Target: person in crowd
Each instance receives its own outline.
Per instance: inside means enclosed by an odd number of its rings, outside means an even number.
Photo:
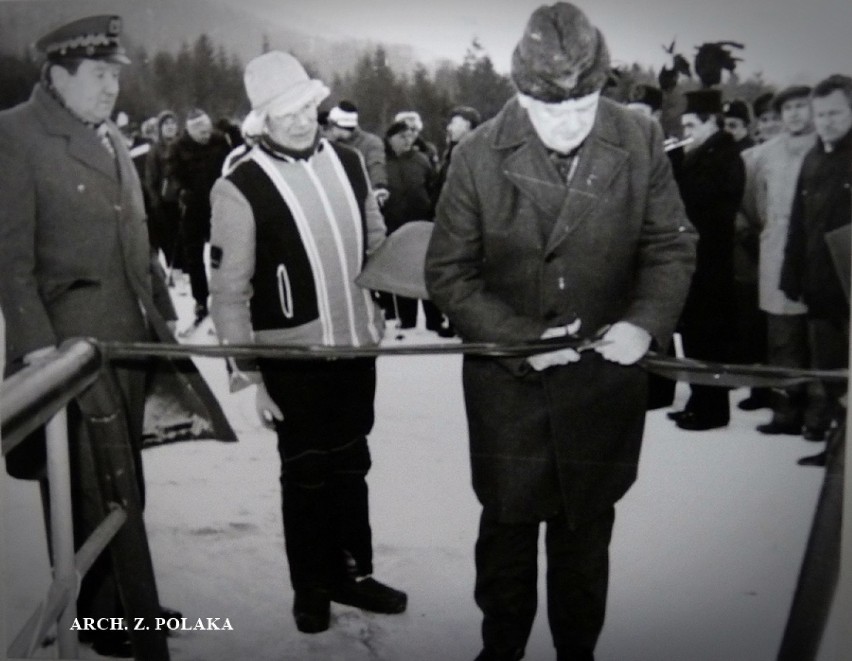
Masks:
[[[774,101],[774,94],[771,92],[765,92],[757,97],[753,103],[755,123],[754,137],[756,144],[761,144],[768,141],[785,130],[780,116],[777,110],[777,105]]]
[[[660,122],[662,115],[663,94],[661,88],[646,84],[637,84],[631,88],[626,106],[641,113]]]
[[[169,167],[178,187],[178,199],[181,209],[180,236],[179,241],[183,254],[184,265],[189,275],[192,294],[195,301],[194,315],[196,325],[208,316],[208,285],[204,261],[204,247],[209,240],[211,210],[209,197],[213,184],[220,175],[224,161],[230,151],[229,143],[221,133],[213,130],[213,125],[207,113],[197,108],[189,111],[186,118],[185,129],[169,151]]]
[[[182,268],[183,261],[179,247],[179,233],[181,214],[178,199],[179,192],[178,183],[172,171],[175,162],[169,156],[178,138],[179,126],[177,114],[170,110],[163,110],[156,118],[156,138],[147,155],[144,184],[150,201],[149,229],[152,246],[157,250],[162,251],[171,278],[175,271]]]
[[[604,36],[575,5],[560,2],[534,10],[512,56],[511,75],[518,91],[497,114],[456,147],[436,213],[436,223],[426,258],[426,283],[431,296],[466,341],[512,342],[569,335],[603,339],[593,350],[558,349],[526,358],[465,358],[463,365],[464,394],[469,428],[473,487],[482,507],[476,550],[475,601],[483,613],[481,661],[521,660],[536,613],[539,528],[545,522],[548,616],[558,661],[591,659],[604,620],[608,580],[608,551],[616,504],[635,479],[644,423],[647,374],[636,363],[652,345],[664,347],[669,341],[687,292],[694,263],[696,235],[688,221],[665,153],[660,125],[600,95],[611,67]]]
[[[212,189],[211,312],[220,340],[225,343],[304,344],[376,346],[383,334],[382,316],[369,291],[361,289],[354,282],[366,258],[384,240],[385,228],[360,154],[320,137],[316,110],[329,91],[321,81],[310,78],[301,64],[290,54],[272,50],[248,62],[243,76],[252,109],[247,119],[249,133],[261,136],[257,145]],[[373,558],[366,475],[371,465],[367,437],[373,425],[376,372],[373,357],[340,361],[231,361],[232,388],[255,384],[257,409],[262,421],[276,430],[281,461],[282,513],[287,556],[294,595],[293,613],[298,630],[314,634],[328,629],[332,601],[379,613],[400,613],[406,609],[407,595],[372,578]]]
[[[835,74],[817,83],[810,95],[817,141],[804,157],[797,184],[790,219],[779,288],[792,300],[801,301],[807,306],[808,326],[812,365],[820,369],[843,368],[848,365],[849,334],[848,330],[849,304],[842,284],[835,270],[825,238],[826,233],[849,224],[852,215],[852,77]],[[843,384],[825,382],[826,404],[824,420],[838,423],[843,413],[841,401],[846,389]],[[799,463],[824,465],[826,454],[822,452],[815,456],[802,458]]]
[[[687,105],[681,119],[684,135],[692,140],[678,169],[678,186],[689,218],[699,235],[696,265],[689,292],[678,327],[682,337],[686,357],[712,361],[731,362],[736,338],[736,308],[734,294],[734,267],[733,263],[735,222],[743,193],[745,173],[739,150],[731,134],[721,129],[722,121],[721,93],[715,89],[703,89],[686,93]],[[692,384],[685,409],[667,414],[681,429],[699,431],[728,426],[730,418],[729,393],[726,387]]]
[[[436,174],[425,155],[414,147],[415,132],[407,122],[400,120],[392,123],[386,131],[385,138],[389,196],[382,209],[389,236],[407,222],[420,220],[432,221],[434,213],[433,196]],[[379,299],[388,318],[398,318],[400,329],[412,329],[416,327],[420,303],[418,299],[380,292]],[[426,329],[437,332],[442,329],[443,316],[430,300],[422,300]]]
[[[402,121],[406,123],[413,133],[413,148],[422,153],[426,156],[431,166],[437,170],[440,158],[437,147],[431,142],[427,140],[421,135],[424,128],[423,120],[418,112],[413,110],[405,110],[397,113],[394,117],[394,122]]]
[[[802,302],[790,300],[779,287],[793,197],[802,161],[816,141],[809,98],[811,87],[796,84],[781,91],[774,97],[775,112],[780,115],[785,130],[776,138],[745,151],[742,155],[746,168],[746,184],[742,204],[743,217],[759,240],[758,293],[759,307],[767,316],[767,360],[769,364],[794,368],[806,368],[810,365],[807,335],[807,308]],[[800,385],[775,392],[772,403],[773,413],[770,421],[757,427],[760,433],[798,435],[804,433],[810,436],[816,433],[821,439],[824,431],[811,413],[807,417],[809,395],[814,405],[822,398],[818,383],[811,387]]]
[[[79,336],[123,342],[171,341],[175,315],[161,271],[151,259],[140,181],[118,127],[109,119],[118,96],[121,68],[130,62],[121,44],[121,20],[119,16],[101,15],[77,19],[42,36],[35,45],[44,58],[41,77],[27,102],[0,113],[0,304],[6,317],[7,374],[38,363],[62,341]],[[87,450],[96,434],[76,400],[68,408],[71,491],[75,544],[77,549],[101,522],[103,504]],[[137,360],[110,364],[99,378],[116,383],[122,404],[121,417],[130,441],[134,473],[144,502],[144,485],[141,455],[145,391],[149,362]],[[82,579],[77,597],[78,617],[109,618],[123,615],[108,553],[101,555]],[[7,472],[17,477],[41,479],[44,490],[49,488],[44,472],[44,442],[34,435],[6,456]],[[127,631],[88,631],[96,653],[130,658],[132,651]],[[181,617],[177,612],[164,609],[165,617]]]
[[[762,364],[767,362],[766,335],[766,318],[758,304],[758,261],[759,229],[738,215],[735,223],[734,252],[733,256],[736,312],[736,347],[732,357],[735,362],[745,364],[758,363]],[[748,103],[740,99],[735,99],[723,105],[724,128],[733,138],[738,149],[742,152],[754,146],[755,142],[750,136],[751,112]],[[736,405],[742,410],[754,410],[771,407],[771,392],[769,388],[757,387],[750,389],[749,395]]]
[[[220,117],[215,123],[214,128],[224,136],[231,150],[236,148],[243,144],[243,138],[240,126],[227,117]]]
[[[468,106],[456,106],[450,111],[446,128],[446,147],[442,158],[433,189],[433,198],[436,203],[445,182],[453,151],[460,141],[482,122],[480,114],[475,108]]]
[[[740,152],[753,146],[755,143],[751,136],[752,113],[748,103],[741,99],[735,99],[724,104],[723,109],[723,129],[732,136]]]
[[[221,174],[224,177],[228,175],[238,163],[248,156],[254,146],[258,144],[260,137],[259,133],[253,132],[259,130],[252,127],[252,122],[248,117],[243,120],[240,127],[241,137],[241,144],[230,151],[223,164]]]
[[[358,150],[364,158],[371,184],[380,206],[384,204],[389,194],[384,141],[380,137],[359,127],[357,106],[349,100],[343,100],[330,110],[328,116],[328,138]]]

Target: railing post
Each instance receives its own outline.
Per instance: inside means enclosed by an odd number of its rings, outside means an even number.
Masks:
[[[54,580],[73,587],[73,592],[58,620],[57,627],[57,636],[60,658],[77,658],[78,652],[77,634],[71,627],[76,616],[76,603],[77,581],[74,557],[73,521],[70,497],[71,489],[67,418],[67,411],[63,407],[45,425],[47,452],[47,469],[50,488],[50,522],[53,550]]]

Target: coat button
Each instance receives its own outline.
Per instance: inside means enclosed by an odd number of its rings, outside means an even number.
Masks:
[[[118,212],[122,211],[122,206],[117,204],[115,205],[114,206],[114,210]]]

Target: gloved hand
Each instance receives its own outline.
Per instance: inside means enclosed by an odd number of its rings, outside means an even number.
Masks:
[[[629,322],[622,321],[614,324],[602,335],[602,343],[594,349],[605,359],[622,365],[632,365],[641,359],[650,348],[652,337],[646,330]]]
[[[541,371],[550,367],[558,365],[564,365],[575,362],[580,361],[580,354],[576,350],[569,348],[528,356],[527,360],[536,371]],[[546,339],[554,337],[563,337],[569,335],[576,335],[581,325],[581,319],[576,319],[575,321],[564,326],[547,328],[542,335],[540,339]]]

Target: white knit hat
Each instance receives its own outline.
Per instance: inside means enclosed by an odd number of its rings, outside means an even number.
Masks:
[[[337,126],[343,128],[354,128],[358,126],[358,113],[346,111],[338,106],[336,106],[330,110],[328,120]]]
[[[298,109],[311,101],[320,102],[328,96],[329,90],[322,81],[310,78],[301,63],[290,54],[278,51],[270,51],[255,58],[247,64],[244,74],[244,84],[252,109],[246,119],[246,123],[253,133],[259,133],[267,114],[284,114]]]

